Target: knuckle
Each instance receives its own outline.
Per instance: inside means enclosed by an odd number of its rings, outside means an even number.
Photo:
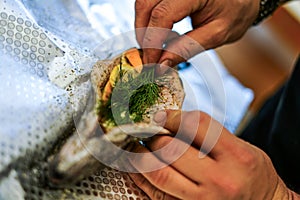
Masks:
[[[165,186],[165,185],[169,183],[170,179],[170,174],[169,170],[165,170],[170,168],[167,168],[169,167],[165,168],[164,168],[155,172],[152,177],[153,183],[156,187],[161,188]]]
[[[244,153],[240,158],[241,163],[247,166],[253,166],[255,162],[255,157],[253,153],[252,153],[246,152],[248,153]]]
[[[242,190],[244,184],[243,181],[238,178],[231,176],[227,175],[229,176],[220,175],[220,173],[216,178],[216,174],[213,178],[212,176],[213,183],[216,187],[225,192],[229,200],[230,199],[241,199],[239,198],[238,198]]]
[[[190,112],[184,113],[183,117],[182,115],[182,120],[183,126],[189,126],[191,122],[196,121],[194,120],[198,118],[203,114],[197,111],[192,111]]]
[[[232,182],[232,181],[227,185],[226,190],[228,194],[230,199],[239,199],[240,197],[240,192],[241,192],[243,187],[241,186],[243,185],[238,182]]]
[[[141,188],[142,188],[146,185],[147,181],[146,178],[142,177],[144,178],[136,178],[134,179],[134,183]]]
[[[256,163],[257,157],[256,153],[253,149],[246,147],[242,147],[235,153],[238,161],[242,166],[247,166],[247,168],[250,172],[250,170],[255,170],[257,162]]]
[[[196,40],[186,35],[181,35],[180,38],[175,41],[175,43],[168,45],[167,48],[169,48],[178,56],[184,59],[185,60],[187,60],[203,50],[203,49]]]
[[[201,112],[199,116],[199,123],[208,122],[206,121],[211,121],[212,119],[212,117],[206,113],[205,112]],[[195,121],[195,118],[194,119]]]
[[[150,1],[146,0],[136,0],[135,3],[135,10],[138,11],[143,10],[147,10],[151,8]]]
[[[179,158],[184,152],[187,149],[183,148],[185,147],[184,143],[180,144],[178,140],[174,138],[175,139],[172,139],[174,141],[171,145],[170,141],[171,143],[171,139],[168,140],[165,140],[165,144],[164,148],[162,148],[160,152],[160,156],[165,159],[166,159],[166,161],[172,162]]]
[[[182,44],[178,50],[176,51],[178,51],[177,54],[184,59],[187,60],[193,56],[193,53],[191,51],[191,45],[190,47],[189,43],[184,43],[186,44]]]
[[[186,114],[188,115],[184,115],[182,120],[181,121],[180,128],[181,126],[183,130],[187,129],[187,128],[191,127],[191,123],[193,122],[194,118],[193,119],[192,115]]]
[[[156,146],[155,147],[160,147],[160,148],[164,147],[169,144],[169,143],[171,140],[171,138],[167,136],[164,136],[160,137],[160,136],[152,143]],[[158,148],[154,148],[156,149]]]
[[[228,33],[227,26],[222,24],[221,24],[217,26],[216,26],[214,30],[212,35],[211,36],[211,42],[217,45],[218,46],[224,44],[228,39]]]
[[[165,193],[158,189],[154,187],[152,190],[152,193],[151,191],[153,199],[158,200],[164,200],[165,198]]]
[[[168,6],[167,6],[163,4],[157,6],[152,10],[151,15],[151,21],[154,23],[158,23],[163,19],[167,17],[165,16],[168,16],[169,11]]]
[[[198,129],[199,123],[201,123],[202,120],[206,120],[203,115],[207,115],[206,114],[198,111],[192,111],[190,112],[184,113],[184,115],[182,115],[182,118],[180,124],[180,128],[179,132],[181,131],[196,130]]]

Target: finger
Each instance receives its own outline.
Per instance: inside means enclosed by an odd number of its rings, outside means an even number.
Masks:
[[[165,60],[158,65],[156,65],[156,74],[159,75],[163,75],[166,71],[170,69],[170,67],[173,67],[177,64],[174,64],[172,60],[168,59],[169,60]],[[174,40],[178,39],[180,37],[179,33],[175,32],[177,31],[172,31],[168,34],[168,38],[167,36],[165,43],[164,41],[164,46],[166,46]]]
[[[130,157],[129,161],[153,186],[174,197],[182,199],[196,199],[197,195],[197,191],[199,190],[198,185],[180,173],[170,166],[163,163],[151,153],[146,148],[141,146],[137,146],[134,152],[139,152],[144,154],[149,152],[151,156],[134,157]]]
[[[199,9],[200,9],[204,6],[206,1],[199,1],[189,0],[183,2],[179,0],[164,0],[157,4],[153,9],[149,20],[148,27],[145,34],[142,47],[145,48],[143,60],[145,64],[152,63],[157,63],[161,54],[163,44],[167,37],[170,30],[173,26],[173,24],[188,16],[192,13]]]
[[[219,46],[225,43],[228,38],[226,29],[222,20],[215,20],[203,26],[197,28],[189,32],[177,39],[169,42],[162,54],[158,63],[163,63],[167,60],[172,61],[172,65],[174,66],[182,62],[191,58],[197,54],[205,50],[214,48]]]
[[[135,3],[135,19],[136,37],[138,42],[141,46],[145,31],[145,27],[147,27],[149,22],[152,10],[161,0],[136,0]]]
[[[164,43],[166,44],[164,45],[166,45],[173,40],[174,40],[180,37],[180,34],[177,32],[172,30],[168,35]]]
[[[136,173],[130,173],[129,175],[130,177],[137,186],[141,189],[148,195],[150,199],[168,200],[173,200],[177,199],[177,198],[170,196],[172,195],[167,194],[164,192],[158,189],[151,184],[143,175]]]
[[[203,157],[201,152],[197,149],[184,142],[181,140],[167,136],[159,136],[147,143],[147,145],[153,152],[157,157],[166,163],[170,163],[176,170],[183,174],[187,177],[195,182],[200,183],[206,182],[204,179],[206,174],[202,174],[208,169],[212,170],[216,163],[217,162],[207,156]]]
[[[231,147],[237,139],[237,138],[227,131],[222,125],[205,113],[197,111],[192,111],[188,112],[176,110],[166,110],[166,119],[162,120],[165,121],[164,127],[168,129],[172,132],[176,133],[186,141],[188,142],[192,141],[196,146],[201,147],[201,151],[205,154],[205,153],[209,153],[213,156],[221,155],[227,151],[223,150]]]
[[[145,32],[142,44],[143,52],[143,63],[148,64],[157,64],[161,55],[163,49],[163,45],[167,39],[169,34],[171,33],[171,29],[162,28],[156,27],[148,27]]]
[[[156,74],[158,75],[162,75],[171,67],[173,67],[173,65],[171,61],[172,60],[169,60],[165,61],[166,62],[159,64],[161,65],[157,65],[157,63],[153,63],[149,65],[145,65],[145,66],[149,66],[153,67],[153,64],[156,68]],[[181,36],[175,31],[164,30],[169,32],[168,33],[166,40],[164,42],[164,46],[167,46],[168,43],[176,39],[177,38],[178,38]],[[155,51],[155,47],[153,50]],[[145,49],[144,50],[145,52]]]

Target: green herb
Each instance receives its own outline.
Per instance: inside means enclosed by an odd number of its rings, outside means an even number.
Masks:
[[[141,74],[136,77],[131,73],[120,69],[119,77],[112,94],[107,102],[101,101],[98,103],[98,107],[97,111],[103,121],[104,122],[113,126],[118,125],[142,121],[146,110],[150,107],[155,104],[160,96],[160,90],[159,86],[155,82],[155,77],[154,68],[148,69],[144,69]]]

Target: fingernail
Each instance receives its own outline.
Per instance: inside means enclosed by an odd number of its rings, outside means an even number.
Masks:
[[[164,74],[170,67],[171,69],[172,63],[172,61],[167,59],[167,60],[162,61],[160,65],[159,66],[159,74]]]
[[[168,114],[164,111],[159,111],[157,112],[156,112],[153,118],[153,120],[157,123],[161,125],[163,125],[166,119],[167,115]]]

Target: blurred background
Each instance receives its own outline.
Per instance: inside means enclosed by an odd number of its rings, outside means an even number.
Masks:
[[[251,28],[242,39],[232,44],[226,45],[221,47],[216,50],[224,63],[225,67],[244,85],[252,89],[254,93],[254,99],[249,108],[248,117],[250,117],[262,106],[263,102],[279,88],[286,80],[289,76],[292,70],[300,51],[300,1],[292,1],[276,10],[272,17],[270,17],[257,26]]]

